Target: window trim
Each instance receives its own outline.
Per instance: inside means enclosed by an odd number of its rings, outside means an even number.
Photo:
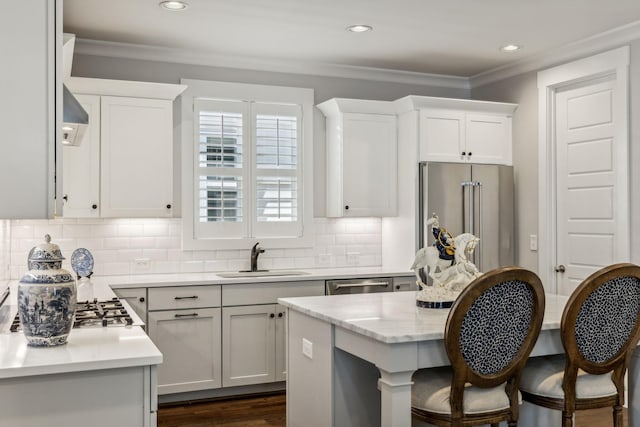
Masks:
[[[313,243],[313,109],[314,89],[198,80],[188,79],[181,79],[181,83],[188,86],[181,96],[182,121],[181,125],[182,207],[182,247],[186,250],[246,249],[259,240],[264,248],[290,248],[311,247]],[[194,132],[196,122],[194,111],[194,98],[205,97],[218,99],[241,100],[269,103],[287,103],[300,105],[302,109],[301,129],[302,141],[299,154],[300,164],[299,203],[302,207],[302,237],[235,237],[205,238],[197,236],[195,220],[195,202],[198,173],[195,155]],[[252,211],[247,220],[254,220],[256,213]]]

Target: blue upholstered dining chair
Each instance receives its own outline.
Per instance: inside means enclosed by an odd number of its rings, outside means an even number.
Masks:
[[[412,396],[412,414],[414,418],[440,426],[471,426],[489,424],[496,427],[500,421],[507,421],[510,426],[517,426],[520,398],[518,388],[522,370],[540,332],[544,313],[545,299],[543,287],[536,273],[517,267],[504,267],[486,273],[475,280],[464,289],[454,303],[449,314],[445,328],[444,340],[451,367],[417,370],[413,377]]]
[[[562,427],[573,426],[573,415],[576,410],[606,407],[613,407],[614,427],[623,427],[624,379],[629,359],[638,342],[640,329],[640,266],[624,263],[605,267],[585,279],[574,291],[566,304],[561,321],[561,334],[565,355],[531,358],[525,368],[520,386],[525,401],[551,409],[562,411]]]

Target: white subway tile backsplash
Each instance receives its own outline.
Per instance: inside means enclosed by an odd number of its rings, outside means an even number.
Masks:
[[[19,279],[26,271],[28,251],[35,245],[42,243],[44,234],[50,234],[68,259],[76,248],[85,247],[93,253],[95,260],[95,275],[106,275],[193,272],[208,272],[246,270],[250,267],[250,248],[238,250],[184,251],[181,246],[182,223],[180,218],[160,219],[73,219],[0,221],[0,269],[0,279],[3,265],[7,278]],[[352,265],[369,266],[381,266],[381,220],[373,218],[315,218],[314,223],[314,248],[268,249],[260,256],[258,267],[262,269],[292,269],[343,267]],[[147,258],[147,263],[135,262]]]
[[[131,237],[129,241],[130,248],[151,249],[156,248],[156,242],[154,237]]]

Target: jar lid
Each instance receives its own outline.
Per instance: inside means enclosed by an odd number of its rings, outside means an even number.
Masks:
[[[48,234],[44,235],[45,243],[40,244],[32,248],[28,256],[28,260],[31,261],[52,262],[61,261],[65,259],[62,255],[60,248],[57,244],[51,243],[51,236]]]

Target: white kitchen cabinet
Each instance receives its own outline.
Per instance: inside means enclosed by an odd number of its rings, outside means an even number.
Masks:
[[[145,324],[145,329],[148,322],[147,315],[147,288],[141,287],[139,288],[121,288],[113,289],[114,293],[121,299],[126,301]]]
[[[285,309],[277,304],[230,307],[222,308],[223,366],[223,387],[264,383],[284,380],[285,361],[284,356],[284,317]]]
[[[79,78],[72,77],[67,80],[67,85],[83,104],[89,107],[90,126],[80,147],[66,147],[64,192],[66,197],[65,216],[76,217],[171,217],[173,213],[173,101],[187,86],[181,85]]]
[[[217,388],[221,386],[221,308],[198,309],[153,311],[148,312],[148,334],[163,355],[163,362],[158,368],[158,394],[176,393]]]
[[[421,109],[420,114],[420,128],[419,157],[421,161],[462,162],[497,164],[512,164],[512,154],[511,117],[504,114],[484,114],[459,110],[435,109]]]
[[[327,216],[332,217],[395,216],[397,207],[397,132],[396,117],[390,102],[341,99],[331,99],[316,106],[326,115]]]
[[[324,295],[324,281],[302,281],[294,282],[223,285],[222,292],[222,308],[223,387],[265,383],[286,380],[285,318],[286,309],[275,302],[280,297],[294,297]]]
[[[100,109],[100,97],[95,95],[76,95],[76,97],[89,116],[89,122],[83,139],[80,145],[63,146],[63,198],[64,202],[63,217],[100,217],[100,127],[101,120]]]
[[[3,131],[0,146],[0,196],[3,201],[0,205],[0,219],[46,219],[54,217],[56,200],[56,177],[62,162],[55,155],[61,155],[60,137],[62,118],[62,80],[58,72],[58,63],[61,69],[62,35],[62,0],[35,0],[26,2],[3,2],[0,20],[3,36],[0,40],[0,48],[3,58],[3,64],[0,68],[0,124]]]
[[[222,386],[221,375],[221,311],[220,306],[221,288],[218,284],[209,286],[177,286],[153,288],[148,289],[148,335],[163,354],[163,363],[158,368],[158,394],[164,394],[186,392],[218,388]]]

